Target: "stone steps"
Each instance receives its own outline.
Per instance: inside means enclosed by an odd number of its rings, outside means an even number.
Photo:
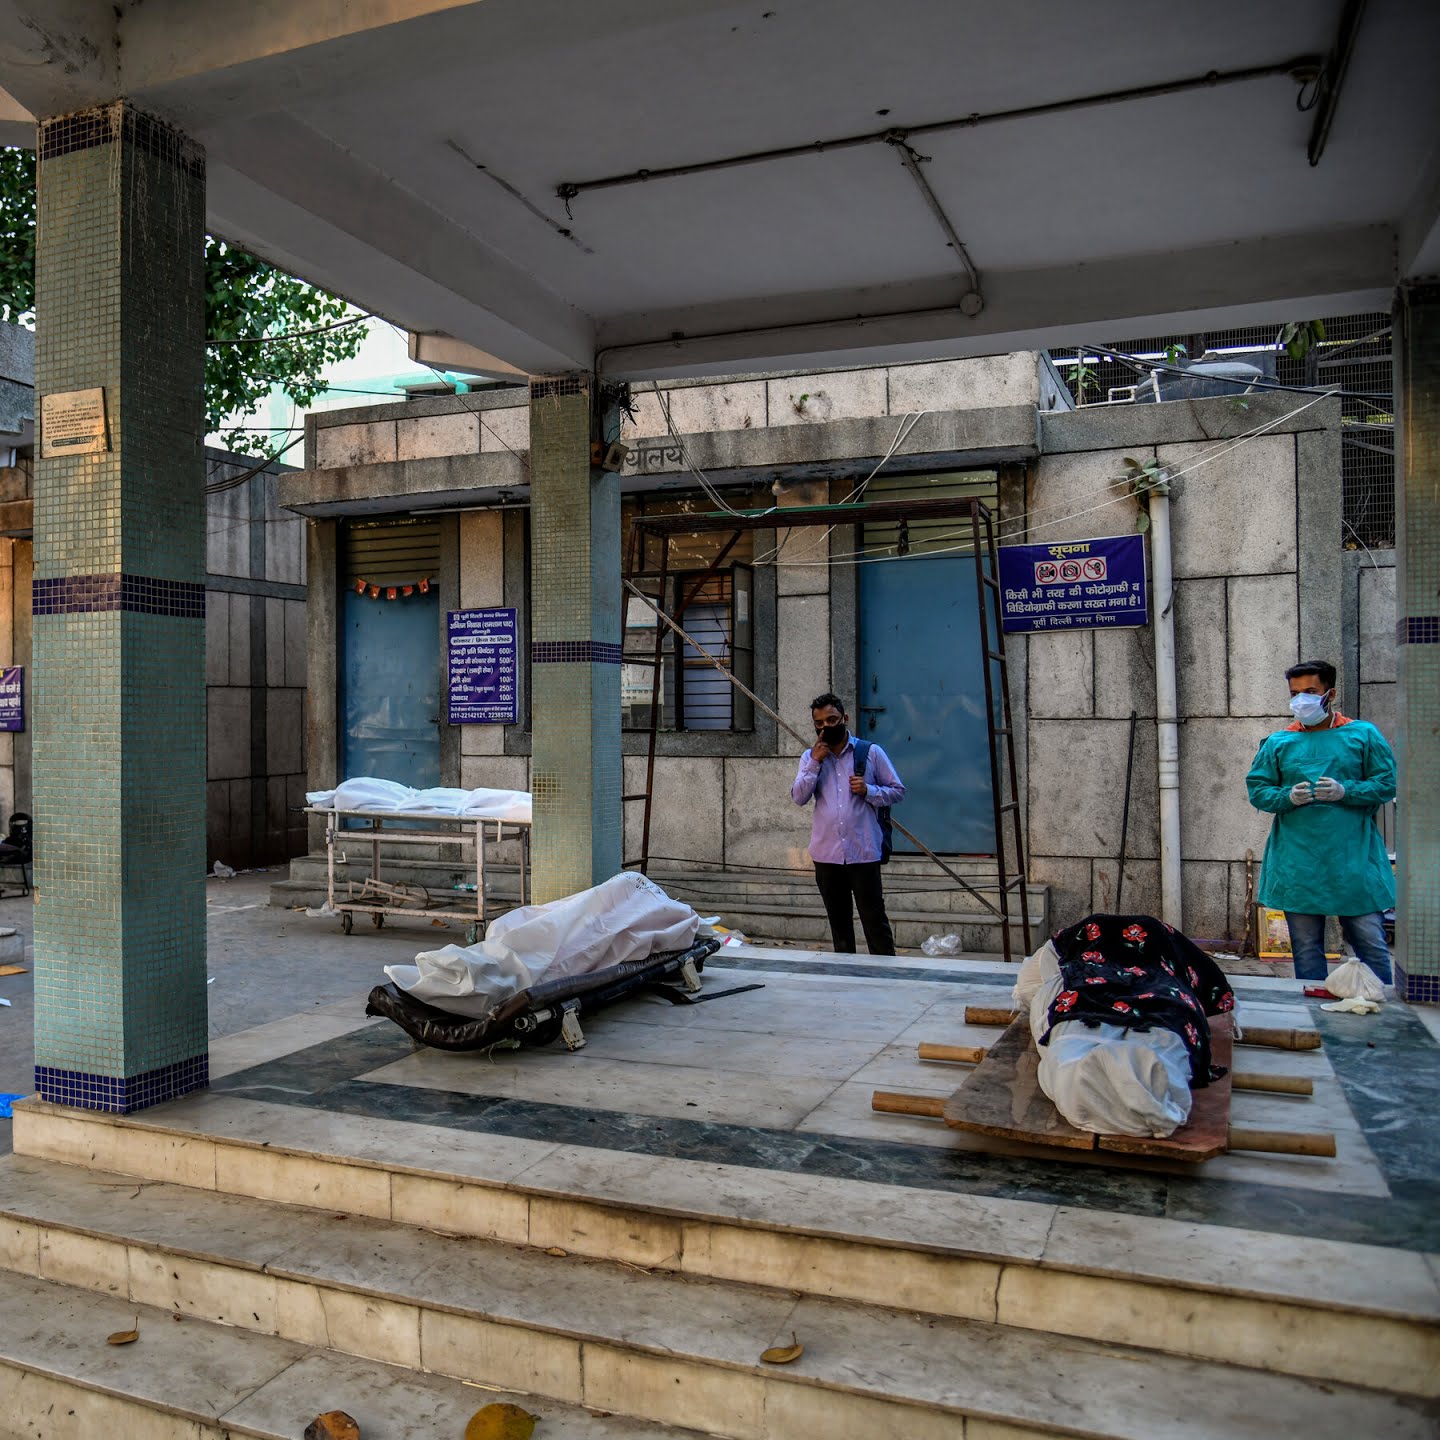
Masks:
[[[0,1269],[0,1440],[229,1440],[296,1440],[316,1413],[339,1407],[356,1419],[366,1440],[459,1440],[470,1417],[484,1405],[508,1400],[539,1416],[538,1433],[554,1440],[698,1440],[694,1430],[646,1424],[520,1393],[508,1393],[401,1366],[390,1365],[188,1316],[178,1324],[175,1311]],[[105,1345],[105,1335],[137,1327],[141,1339],[123,1348]]]
[[[1303,1433],[1416,1438],[1433,1434],[1435,1408],[1371,1390],[1148,1352],[994,1322],[947,1318],[657,1270],[422,1229],[418,1226],[159,1183],[137,1186],[104,1171],[15,1157],[0,1165],[0,1212],[6,1227],[5,1263],[13,1274],[126,1302],[115,1328],[129,1329],[134,1307],[148,1307],[144,1335],[166,1343],[200,1323],[528,1395],[740,1440],[870,1434],[917,1437],[1064,1435],[1102,1440],[1267,1440],[1280,1418]],[[792,1366],[765,1366],[759,1352],[793,1335],[802,1336],[806,1354]],[[310,1413],[345,1402],[316,1394]],[[100,1315],[73,1314],[93,1326],[98,1350]]]
[[[715,872],[657,868],[652,877],[669,893],[706,915],[719,914],[724,924],[759,939],[827,946],[830,931],[810,875],[755,871]],[[994,953],[1002,948],[1000,922],[957,886],[945,888],[931,865],[928,873],[911,862],[910,868],[887,871],[887,906],[900,948],[917,948],[933,934],[959,933],[965,952]],[[387,881],[423,884],[438,897],[464,904],[471,894],[451,889],[473,874],[460,866],[440,861],[386,859],[381,870]],[[318,907],[325,899],[326,872],[324,856],[306,856],[292,861],[289,878],[270,886],[271,905]],[[492,900],[514,903],[518,897],[518,873],[514,867],[496,864],[488,871]],[[1048,890],[1037,886],[1030,891],[1032,940],[1047,932]],[[337,882],[360,882],[370,873],[368,862],[357,858],[337,869]],[[960,872],[980,884],[993,883],[993,873],[973,862]],[[1012,922],[1012,945],[1017,952],[1024,947],[1020,928]]]
[[[15,1106],[15,1157],[0,1173],[0,1236],[56,1229],[86,1256],[75,1269],[40,1275],[69,1283],[117,1283],[153,1247],[239,1272],[258,1299],[245,1314],[277,1314],[287,1287],[367,1292],[408,1310],[468,1311],[460,1266],[487,1299],[486,1323],[644,1352],[649,1373],[658,1359],[640,1338],[647,1305],[708,1317],[692,1336],[686,1365],[745,1372],[763,1390],[770,1372],[748,1362],[789,1326],[818,1339],[816,1361],[831,1365],[837,1336],[865,1333],[869,1345],[928,1354],[937,1325],[956,1359],[933,1358],[940,1376],[987,1371],[990,1353],[1039,1365],[1052,1347],[1082,1344],[1096,1365],[1114,1347],[1147,1351],[1146,1367],[1186,1388],[1189,1364],[1300,1377],[1436,1398],[1440,1388],[1440,1284],[1425,1258],[1409,1252],[1104,1212],[576,1147],[492,1134],[468,1144],[456,1131],[397,1121],[317,1112],[214,1094],[127,1118],[27,1102]],[[881,1395],[855,1378],[874,1372],[846,1349],[853,1371],[793,1371],[815,1385],[855,1389],[877,1404],[961,1406],[951,1391]],[[595,1315],[544,1307],[535,1286],[595,1306]],[[745,1350],[713,1353],[714,1335],[731,1336],[744,1314]],[[5,1263],[19,1269],[32,1239],[5,1241]],[[538,1382],[508,1372],[478,1378],[533,1389]],[[803,1312],[774,1308],[779,1292],[804,1303]],[[87,1220],[97,1183],[108,1206]],[[695,1425],[659,1410],[643,1418]],[[1125,1427],[1066,1433],[1131,1434]]]

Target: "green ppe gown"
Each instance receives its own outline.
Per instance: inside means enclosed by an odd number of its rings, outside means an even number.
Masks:
[[[1379,730],[1365,721],[1352,721],[1330,729],[1285,731],[1270,735],[1261,745],[1246,780],[1251,804],[1275,816],[1265,852],[1258,896],[1262,905],[1298,913],[1343,916],[1370,914],[1391,908],[1396,903],[1393,873],[1376,819],[1378,807],[1396,797],[1396,768],[1392,750]],[[1326,775],[1346,787],[1343,800],[1294,806],[1289,790],[1299,781],[1316,781]]]

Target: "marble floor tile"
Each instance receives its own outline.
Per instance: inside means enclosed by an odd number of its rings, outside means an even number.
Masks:
[[[897,1023],[883,1039],[822,1038],[818,1035],[752,1030],[707,1029],[697,1025],[678,1030],[655,1025],[639,1025],[612,1019],[598,1020],[587,1032],[586,1053],[615,1061],[631,1059],[661,1064],[840,1080],[864,1065],[903,1025]]]
[[[374,1019],[363,1014],[363,1001],[346,1014],[315,1012],[287,1017],[264,1025],[211,1040],[209,1045],[210,1075],[213,1080],[292,1053],[323,1040],[334,1038],[374,1025]]]
[[[363,1081],[459,1092],[472,1095],[511,1098],[654,1115],[790,1128],[834,1090],[837,1080],[789,1076],[781,1087],[767,1074],[601,1057],[587,1048],[578,1052],[496,1052],[493,1056],[426,1051],[358,1078]]]

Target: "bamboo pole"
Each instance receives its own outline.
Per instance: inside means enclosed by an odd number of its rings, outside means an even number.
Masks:
[[[926,1042],[920,1042],[917,1047],[918,1059],[944,1061],[963,1064],[978,1064],[984,1059],[987,1052],[984,1047],[956,1046]]]
[[[967,1006],[965,1010],[965,1023],[983,1026],[1007,1026],[1019,1017],[1019,1011],[979,1006]]]
[[[1226,1147],[1231,1151],[1248,1151],[1332,1158],[1337,1154],[1334,1134],[1274,1131],[1229,1127]]]
[[[872,1096],[872,1110],[887,1113],[905,1114],[930,1118],[943,1118],[944,1099],[938,1097],[924,1096],[893,1092],[875,1091]]]
[[[1245,1026],[1236,1039],[1236,1044],[1285,1049],[1295,1051],[1313,1050],[1321,1048],[1321,1037],[1317,1031],[1292,1029]]]
[[[1310,1078],[1291,1075],[1272,1075],[1233,1071],[1230,1078],[1233,1089],[1250,1091],[1308,1096],[1313,1095],[1313,1082]]]

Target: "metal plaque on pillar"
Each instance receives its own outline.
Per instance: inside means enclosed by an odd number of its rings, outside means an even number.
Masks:
[[[96,388],[48,394],[41,397],[41,456],[45,459],[106,452],[110,449],[107,424],[104,388]]]

